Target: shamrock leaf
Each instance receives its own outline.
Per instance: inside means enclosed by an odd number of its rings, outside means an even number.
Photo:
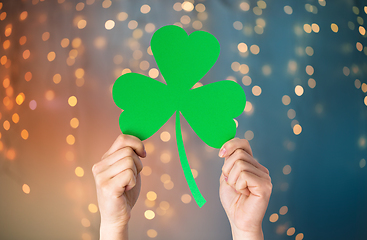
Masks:
[[[120,116],[119,122],[122,133],[133,135],[142,140],[149,138],[162,127],[175,112],[176,114],[176,139],[181,163],[185,177],[195,200],[200,208],[206,202],[198,188],[192,174],[185,151],[181,132],[180,113],[182,114],[195,132],[205,143],[214,148],[219,148],[227,141],[233,138],[236,132],[236,125],[233,119],[243,112],[246,101],[243,89],[235,82],[226,80],[213,83],[193,89],[191,89],[210,69],[219,57],[220,47],[216,38],[209,33],[202,31],[197,31],[189,35],[180,27],[170,25],[158,29],[154,34],[151,41],[151,48],[159,69],[167,84],[162,83],[140,74],[134,73],[128,73],[121,76],[117,79],[113,87],[112,95],[117,106],[124,110]]]

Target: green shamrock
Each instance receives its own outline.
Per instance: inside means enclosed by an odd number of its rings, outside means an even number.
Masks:
[[[112,93],[115,104],[123,110],[118,120],[122,133],[136,136],[142,141],[150,137],[162,127],[175,112],[176,114],[176,138],[180,160],[187,183],[196,202],[200,208],[204,205],[206,201],[201,194],[193,177],[187,158],[184,147],[181,130],[180,117],[180,112],[198,136],[208,145],[215,148],[219,148],[227,141],[233,138],[236,132],[236,125],[233,119],[242,113],[246,102],[246,98],[242,87],[233,81],[226,80],[213,83],[193,89],[192,88],[211,68],[215,63],[220,53],[220,45],[216,38],[208,32],[196,31],[189,35],[181,27],[169,25],[156,30],[151,40],[151,48],[160,71],[166,82],[165,84],[143,75],[135,73],[128,73],[119,77],[114,84]]]

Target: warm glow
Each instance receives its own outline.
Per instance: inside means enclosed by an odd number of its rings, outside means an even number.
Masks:
[[[12,120],[14,123],[18,123],[19,121],[19,115],[16,113],[15,112],[12,116]]]
[[[299,135],[302,131],[302,127],[298,124],[295,124],[293,128],[293,131],[295,135]]]
[[[150,12],[151,8],[149,5],[145,4],[143,5],[142,5],[140,9],[141,13],[146,14]]]
[[[3,127],[5,130],[9,130],[10,128],[10,122],[7,120],[3,122]]]
[[[20,105],[24,102],[25,98],[25,97],[24,93],[19,93],[16,98],[16,102],[19,106]]]
[[[28,139],[29,135],[28,131],[25,129],[24,128],[21,132],[21,136],[24,140]]]
[[[72,107],[74,107],[77,103],[77,98],[74,96],[70,96],[68,100],[68,104]]]
[[[154,68],[152,68],[151,70],[150,68],[148,75],[152,78],[157,78],[159,76],[159,72],[158,69]]]
[[[105,27],[107,30],[111,30],[113,27],[114,29],[115,23],[113,20],[107,20],[105,23]]]
[[[246,131],[244,135],[245,139],[249,141],[253,139],[254,138],[254,134],[251,130],[247,130],[249,131]]]
[[[98,207],[94,204],[92,203],[88,205],[88,210],[92,213],[96,213],[98,211]]]
[[[166,163],[170,162],[171,158],[171,154],[168,152],[163,152],[160,157],[161,162]]]
[[[158,235],[156,230],[152,229],[149,229],[147,232],[148,237],[153,238],[157,237],[157,235]]]
[[[298,84],[295,88],[295,92],[297,96],[299,96],[303,95],[304,91],[303,87],[299,85]]]
[[[260,95],[262,91],[260,87],[256,85],[252,88],[252,92],[254,96],[259,96]]]
[[[84,171],[83,168],[80,167],[76,167],[75,172],[76,176],[81,177],[85,176],[84,175]]]
[[[269,218],[270,223],[271,222],[275,222],[279,219],[279,215],[277,213],[273,213]]]
[[[55,96],[55,94],[53,90],[48,90],[47,92],[46,90],[45,97],[48,101],[49,101],[53,100]]]
[[[279,211],[279,214],[284,215],[288,212],[288,207],[286,206],[282,206]]]
[[[56,53],[52,51],[48,53],[47,58],[49,62],[50,60],[50,62],[54,60],[56,56]]]
[[[188,1],[184,1],[182,4],[182,9],[189,12],[193,10],[194,9],[194,5],[190,2]]]
[[[169,132],[165,131],[161,133],[160,136],[161,140],[164,142],[168,142],[170,140],[171,136]]]
[[[72,118],[70,121],[70,126],[73,128],[77,128],[79,125],[79,120],[76,118]]]
[[[153,219],[155,217],[155,213],[151,210],[146,210],[144,214],[145,218],[149,220]]]
[[[147,199],[151,201],[155,201],[157,198],[157,194],[153,191],[149,191],[146,195]]]
[[[243,43],[239,43],[237,47],[240,52],[244,53],[248,51],[248,47],[247,44]]]
[[[80,78],[84,77],[85,72],[83,68],[78,68],[75,72],[75,76],[78,78]]]
[[[290,236],[294,235],[295,231],[295,228],[293,227],[289,228],[287,231],[287,235]]]
[[[73,145],[75,142],[75,137],[74,136],[70,134],[70,135],[67,136],[66,141],[69,145]]]
[[[331,26],[331,30],[336,33],[338,32],[338,26],[334,23],[332,23]]]
[[[162,174],[164,175],[161,175],[160,179],[162,183],[167,183],[171,181],[171,177],[167,174]]]
[[[32,78],[32,73],[30,72],[26,72],[26,73],[24,77],[27,82],[31,80]]]
[[[144,166],[141,172],[143,174],[141,175],[147,176],[151,175],[152,171],[152,169],[148,166]]]
[[[188,194],[183,194],[181,197],[181,201],[186,204],[190,203],[192,199],[192,197]]]
[[[24,193],[29,194],[30,193],[30,189],[29,185],[25,184],[23,184],[22,189]]]
[[[289,165],[287,165],[283,167],[283,174],[286,175],[290,174],[291,172],[291,166]]]

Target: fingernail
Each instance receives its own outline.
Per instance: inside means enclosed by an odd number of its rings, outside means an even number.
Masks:
[[[219,153],[219,156],[222,157],[226,154],[226,149],[224,148],[222,148]]]

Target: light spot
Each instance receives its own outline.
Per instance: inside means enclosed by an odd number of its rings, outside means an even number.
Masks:
[[[149,191],[146,195],[147,199],[151,201],[155,201],[157,198],[157,194],[153,191]]]
[[[83,227],[90,227],[90,225],[91,225],[89,220],[86,218],[82,218],[81,223]]]
[[[145,4],[143,5],[142,5],[140,9],[141,13],[146,14],[150,12],[151,8],[149,5]]]
[[[312,78],[311,77],[308,81],[308,86],[313,89],[313,87],[314,89],[316,85],[316,81]]]
[[[295,124],[293,128],[293,131],[295,135],[299,135],[302,131],[302,127],[298,124]]]
[[[269,221],[274,223],[275,222],[279,219],[279,215],[276,213],[274,213],[269,217]]]
[[[293,11],[292,7],[291,7],[287,5],[285,6],[284,7],[284,11],[286,14],[290,15],[294,12]]]
[[[160,158],[161,162],[166,163],[170,162],[171,158],[171,156],[170,152],[163,152],[160,156]]]
[[[151,68],[148,73],[148,75],[152,78],[157,78],[159,75],[159,73],[158,69],[155,68]]]
[[[366,165],[366,160],[365,159],[361,159],[359,163],[360,168],[364,168]]]
[[[305,71],[306,69],[306,73],[311,76],[312,75],[314,74],[314,69],[311,65],[307,65]]]
[[[295,88],[295,93],[298,97],[299,96],[303,95],[304,91],[303,87],[299,85],[298,84]]]
[[[156,235],[158,235],[156,230],[152,229],[149,229],[147,232],[147,236],[151,238],[154,238],[158,236]]]
[[[94,204],[92,203],[88,205],[88,210],[92,213],[96,213],[98,211],[98,207]]]
[[[78,118],[72,118],[70,121],[70,126],[73,128],[77,128],[79,126],[79,122]]]
[[[300,233],[296,235],[295,240],[303,240],[304,236],[304,234],[302,233]]]
[[[262,90],[259,86],[255,85],[252,89],[252,92],[254,96],[259,96],[261,94]]]
[[[82,19],[78,21],[77,25],[78,29],[84,29],[86,27],[87,23],[87,21],[83,19]]]
[[[70,96],[68,99],[68,104],[72,107],[74,107],[77,103],[77,98],[74,96]]]
[[[155,213],[151,210],[146,210],[144,213],[145,218],[149,220],[151,220],[155,217]]]
[[[251,77],[247,76],[245,76],[242,78],[242,82],[245,86],[249,86],[250,85],[252,81]]]
[[[116,23],[112,20],[107,20],[105,23],[105,28],[108,30],[110,30],[114,28],[115,24]]]
[[[293,227],[289,228],[287,231],[287,235],[290,236],[294,235],[295,231],[295,228]]]
[[[56,57],[56,53],[52,51],[48,53],[47,57],[48,61],[52,62],[55,58]]]
[[[338,26],[334,23],[332,23],[331,26],[331,30],[336,33],[338,32]]]
[[[76,167],[75,172],[76,176],[81,177],[85,176],[84,175],[84,171],[83,168],[80,167]]]
[[[282,206],[279,211],[280,216],[281,215],[285,215],[288,211],[288,207],[286,206]]]
[[[24,193],[29,194],[30,193],[30,189],[29,185],[25,184],[23,184],[22,189]]]
[[[282,103],[285,105],[289,105],[291,101],[290,97],[288,95],[284,95],[282,98]]]
[[[69,134],[66,138],[66,142],[70,145],[73,145],[75,142],[75,137],[73,135]]]
[[[184,1],[182,4],[182,9],[188,12],[190,12],[194,9],[194,5],[190,2],[188,1]]]
[[[124,21],[128,18],[128,14],[125,12],[121,12],[117,14],[117,20],[120,21]]]
[[[151,175],[152,171],[152,169],[148,166],[144,166],[141,172],[143,174],[141,175],[147,176]]]
[[[237,30],[242,30],[243,26],[243,25],[240,21],[236,21],[233,23],[233,27]]]
[[[21,132],[21,136],[24,140],[28,139],[29,135],[28,131],[25,129],[24,128]]]
[[[244,136],[246,140],[251,141],[254,137],[254,133],[250,130],[249,130],[245,132]]]
[[[237,47],[240,52],[244,53],[248,51],[248,47],[247,44],[243,43],[239,43]]]
[[[242,11],[247,11],[251,8],[250,7],[249,3],[245,2],[241,2],[239,6]]]
[[[283,174],[286,175],[287,175],[291,173],[291,166],[289,165],[285,165],[283,168]]]
[[[183,194],[181,197],[181,201],[186,204],[190,203],[192,199],[192,197],[188,194]]]

